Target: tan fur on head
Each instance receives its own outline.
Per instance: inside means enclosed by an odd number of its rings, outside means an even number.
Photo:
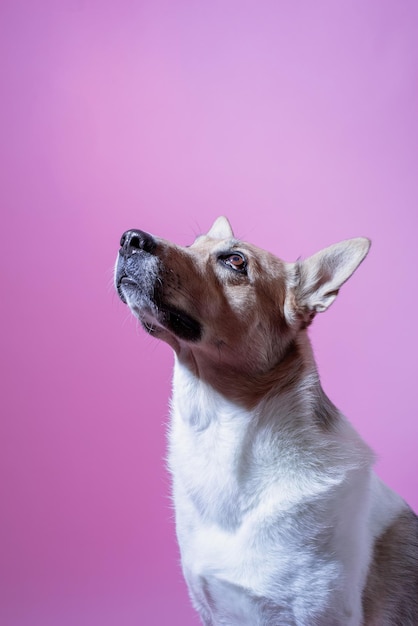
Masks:
[[[173,345],[181,359],[193,362],[199,375],[210,376],[209,372],[219,371],[220,364],[229,368],[230,377],[238,380],[242,377],[263,375],[271,369],[281,358],[291,335],[284,318],[284,306],[286,293],[287,265],[269,253],[231,237],[220,238],[219,222],[214,231],[213,227],[208,235],[199,237],[190,248],[182,249],[159,240],[159,257],[163,267],[164,296],[170,304],[182,309],[192,316],[204,321],[203,340],[195,344],[186,344],[167,336],[166,340]],[[231,270],[220,261],[220,257],[236,250],[245,255],[247,270],[245,275]]]

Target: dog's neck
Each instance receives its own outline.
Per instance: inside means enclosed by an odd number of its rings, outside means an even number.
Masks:
[[[226,366],[214,360],[202,357],[198,352],[177,352],[174,371],[173,403],[184,421],[189,424],[192,429],[203,430],[212,423],[237,414],[241,421],[246,414],[253,423],[255,414],[260,419],[270,419],[283,428],[298,437],[298,430],[305,432],[310,429],[317,434],[318,429],[324,434],[339,430],[345,419],[324,393],[321,385],[310,342],[306,332],[302,332],[290,343],[277,363],[264,371],[249,371],[245,368]],[[275,407],[274,413],[269,410],[271,406]]]
[[[302,498],[306,492],[322,491],[341,483],[348,472],[371,464],[372,458],[369,449],[323,392],[313,358],[309,357],[310,345],[299,343],[291,347],[280,364],[264,376],[254,376],[245,382],[232,379],[236,386],[233,398],[231,394],[231,375],[229,371],[217,373],[216,387],[189,363],[177,355],[175,364],[170,435],[170,465],[176,468],[176,475],[182,474],[192,499],[197,492],[207,494],[197,505],[203,516],[223,524],[239,523],[242,512],[238,504],[242,493],[250,493],[253,476],[265,476],[267,481],[273,480],[284,497]],[[210,470],[190,474],[189,461],[192,456],[199,465]],[[213,510],[211,504],[216,501],[224,503]],[[227,489],[224,478],[225,474],[229,476]],[[305,350],[302,360],[300,350]],[[229,506],[232,501],[234,510]]]
[[[313,396],[324,395],[318,391],[320,387],[318,375],[309,340],[305,332],[302,332],[288,343],[271,362],[260,365],[238,355],[227,360],[222,354],[211,354],[204,350],[189,348],[177,350],[176,370],[184,370],[184,376],[194,381],[195,387],[208,390],[212,389],[215,394],[219,394],[226,400],[241,407],[242,409],[253,410],[262,402],[266,402],[269,398],[297,393],[299,387],[304,386],[304,399],[309,387]],[[327,415],[329,411],[328,404],[326,410]]]

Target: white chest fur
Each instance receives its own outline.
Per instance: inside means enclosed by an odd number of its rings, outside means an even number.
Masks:
[[[184,572],[194,604],[207,624],[237,624],[336,625],[354,626],[361,623],[361,594],[371,555],[374,538],[400,508],[402,502],[381,485],[371,472],[366,446],[343,419],[337,434],[319,437],[319,433],[286,428],[289,397],[249,412],[230,403],[176,363],[170,437],[169,465],[172,472],[177,531]],[[373,495],[379,491],[378,501],[394,499],[383,518],[376,514]],[[295,401],[292,397],[292,415],[295,415]]]

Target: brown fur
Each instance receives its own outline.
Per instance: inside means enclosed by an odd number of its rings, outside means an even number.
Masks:
[[[286,292],[286,264],[267,252],[235,240],[214,247],[213,241],[199,237],[190,248],[182,248],[158,239],[158,256],[164,268],[163,286],[165,299],[192,315],[206,320],[206,334],[203,342],[196,345],[181,346],[173,336],[163,337],[176,351],[180,360],[186,363],[197,376],[231,399],[250,409],[273,388],[280,390],[290,382],[305,360],[293,339],[295,334],[286,325],[284,311]],[[221,267],[217,259],[219,252],[237,248],[246,254],[249,267],[248,276],[241,276]],[[183,278],[187,274],[187,283]],[[267,343],[265,337],[271,338]]]
[[[375,543],[373,558],[363,596],[364,616],[364,626],[418,626],[418,518],[409,508],[400,515]]]

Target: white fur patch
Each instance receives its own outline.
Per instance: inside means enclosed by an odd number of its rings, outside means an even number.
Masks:
[[[292,394],[279,405],[271,403],[248,412],[226,400],[176,362],[175,366],[169,462],[173,477],[178,539],[181,549],[184,572],[197,608],[204,614],[223,615],[223,620],[215,623],[242,624],[243,615],[238,611],[236,619],[224,607],[225,591],[241,605],[251,607],[252,624],[271,623],[263,619],[275,607],[285,607],[286,620],[271,624],[339,624],[358,626],[362,619],[361,596],[375,539],[404,506],[400,498],[382,485],[369,469],[373,456],[342,416],[336,432],[318,438],[318,432],[302,426],[295,430],[289,427],[289,412],[310,413],[305,390],[311,383],[302,381],[297,399]]]

